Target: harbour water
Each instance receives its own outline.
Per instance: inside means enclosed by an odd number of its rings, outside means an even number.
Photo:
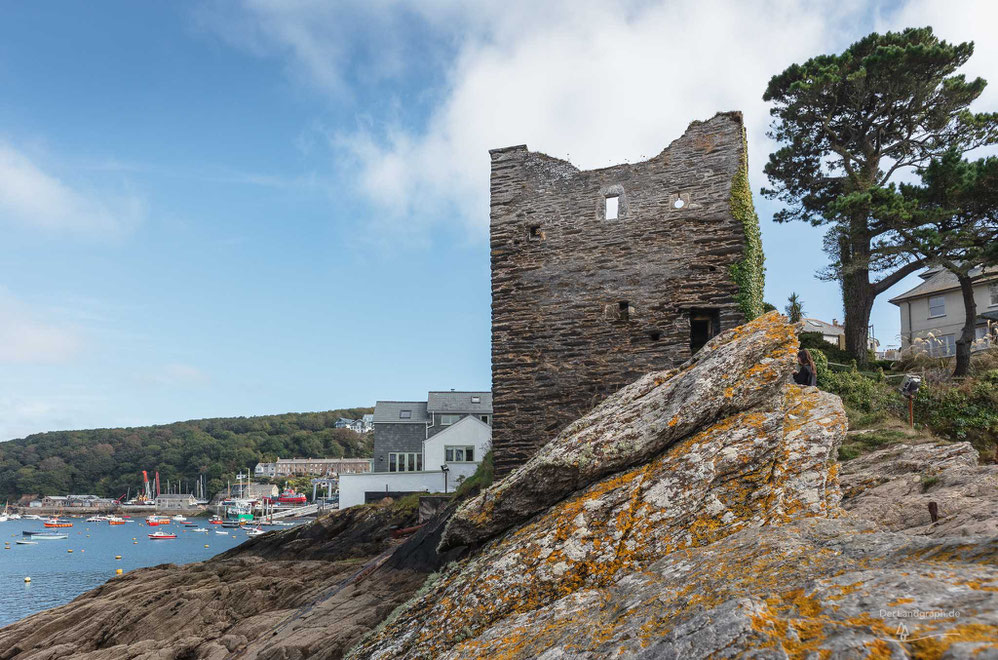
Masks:
[[[37,612],[67,603],[83,593],[115,577],[116,568],[127,573],[138,568],[167,563],[179,564],[202,561],[236,546],[248,538],[243,529],[228,529],[225,536],[214,533],[221,526],[209,525],[203,517],[190,519],[200,527],[209,529],[208,533],[197,533],[176,523],[161,526],[149,527],[139,518],[122,525],[110,525],[106,522],[87,522],[83,519],[69,519],[74,527],[61,529],[45,529],[41,520],[16,520],[0,523],[0,579],[0,627]],[[34,545],[18,545],[15,541],[25,539],[22,530],[67,533],[66,540],[43,540]],[[146,535],[159,530],[177,534],[177,539],[152,540]]]

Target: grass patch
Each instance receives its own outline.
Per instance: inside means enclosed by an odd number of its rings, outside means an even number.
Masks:
[[[865,432],[850,434],[838,451],[839,461],[847,461],[866,453],[878,450],[893,444],[911,441],[913,437],[904,431],[892,429],[876,429]]]
[[[494,464],[492,451],[488,451],[474,474],[470,477],[462,482],[455,492],[454,497],[455,501],[461,501],[473,497],[493,483],[494,477]]]
[[[934,486],[940,482],[939,477],[934,475],[924,475],[924,473],[921,477],[921,488],[923,493],[926,492]]]

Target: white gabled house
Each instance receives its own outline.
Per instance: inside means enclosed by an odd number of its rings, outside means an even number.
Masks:
[[[418,464],[423,469],[391,472],[374,472],[362,474],[342,474],[339,478],[339,509],[379,500],[387,496],[396,497],[416,492],[453,492],[460,482],[474,474],[491,445],[491,426],[478,416],[469,414],[423,441]]]

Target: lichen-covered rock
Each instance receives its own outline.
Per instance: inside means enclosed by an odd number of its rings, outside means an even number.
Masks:
[[[348,656],[356,659],[421,658],[538,658],[546,660],[613,658],[998,658],[998,538],[943,539],[888,531],[905,528],[893,511],[874,524],[843,510],[836,451],[847,426],[840,400],[831,394],[787,384],[796,345],[789,326],[772,314],[718,339],[705,354],[676,373],[651,375],[625,389],[564,432],[527,465],[471,503],[449,527],[449,543],[481,544],[469,558],[450,566]],[[848,488],[854,512],[881,513],[861,503],[879,488],[898,488],[919,474],[919,488],[961,484],[960,496],[994,503],[996,494],[973,492],[969,480],[984,477],[965,448],[953,445],[907,453],[917,459],[906,467],[884,455],[850,465]],[[935,462],[938,483],[920,477]],[[721,362],[726,368],[696,370]]]
[[[843,507],[856,516],[872,521],[886,530],[933,536],[998,536],[998,465],[980,465],[978,452],[968,443],[927,442],[920,444],[900,444],[861,456],[843,463],[841,474],[844,496]],[[933,524],[928,510],[929,501],[937,503],[939,520]]]
[[[530,653],[486,640],[491,629],[504,630],[515,620],[534,621],[539,612],[558,612],[574,606],[590,612],[614,585],[674,553],[705,547],[741,530],[779,526],[800,518],[838,516],[839,490],[834,455],[847,427],[839,398],[815,389],[785,384],[791,367],[785,358],[796,350],[792,328],[773,315],[736,330],[711,347],[709,355],[668,380],[642,379],[565,432],[513,477],[544,474],[554,465],[572,465],[572,478],[603,471],[585,461],[573,462],[571,451],[579,452],[582,437],[599,442],[598,454],[628,468],[603,478],[546,509],[526,523],[485,545],[475,556],[449,570],[374,637],[353,651],[355,658],[423,657],[489,657],[509,651],[513,657],[531,657],[539,649],[530,643]],[[500,509],[506,517],[525,511],[505,481],[474,504],[474,516]],[[697,381],[666,383],[685,378],[701,364],[711,364],[711,353],[734,369],[710,374],[717,381],[730,372],[740,374],[751,386],[728,380],[725,388]],[[705,416],[698,430],[671,437],[669,421],[676,415],[695,420],[709,410],[730,412],[716,420]],[[478,522],[464,513],[472,525],[462,529],[487,533],[496,527],[487,521]],[[627,423],[603,420],[622,411]],[[663,437],[668,438],[657,455],[647,456]],[[753,352],[760,365],[749,364]],[[733,397],[727,389],[743,392]]]
[[[785,525],[746,528],[709,546],[677,550],[607,586],[577,590],[538,608],[499,619],[434,655],[442,660],[461,658],[535,658],[548,660],[613,658],[680,659],[723,658],[998,658],[998,544],[994,539],[965,544],[877,531],[870,525],[847,518],[827,519],[811,517]],[[387,645],[372,657],[425,657],[415,649],[398,652]],[[426,625],[447,626],[446,618]]]
[[[781,390],[794,364],[798,345],[794,328],[774,311],[753,321],[718,335],[679,369],[648,374],[611,397],[559,434],[524,465],[465,505],[452,517],[441,541],[441,550],[480,543],[530,518],[571,493],[606,476],[645,463],[671,445],[717,420],[760,406],[770,411],[778,409]]]

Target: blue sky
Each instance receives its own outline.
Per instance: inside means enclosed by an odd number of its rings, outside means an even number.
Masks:
[[[681,134],[686,124],[721,110],[742,109],[749,129],[753,189],[763,187],[761,168],[770,149],[762,92],[770,74],[818,52],[837,50],[871,30],[931,24],[947,39],[979,42],[968,73],[998,79],[998,54],[986,31],[998,18],[989,2],[833,2],[674,0],[609,3],[586,0],[489,3],[246,0],[214,3],[0,3],[0,440],[46,430],[159,423],[199,417],[260,414],[374,404],[376,398],[420,398],[428,389],[489,388],[488,148],[521,143],[589,168],[650,157]],[[766,299],[782,307],[791,289],[800,292],[809,315],[842,319],[838,288],[812,276],[825,262],[818,229],[772,224],[773,205],[756,195],[767,257]],[[874,312],[877,334],[885,344],[897,343],[897,311],[882,297]],[[998,107],[993,87],[979,107]]]

